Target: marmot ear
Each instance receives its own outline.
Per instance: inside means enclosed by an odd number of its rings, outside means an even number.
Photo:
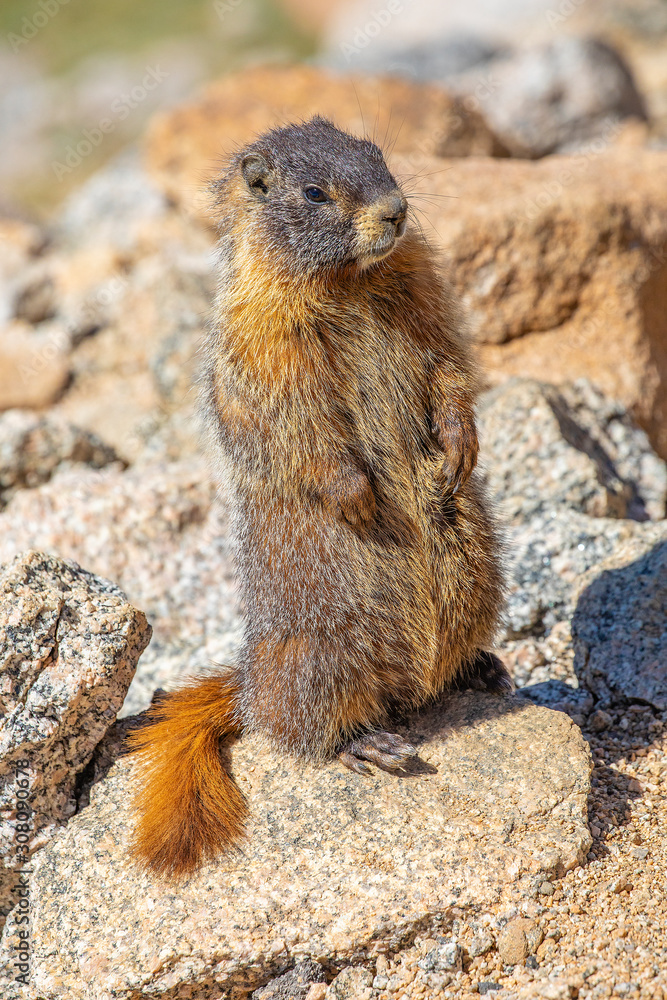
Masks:
[[[259,153],[250,153],[242,159],[241,167],[244,178],[252,193],[261,198],[265,197],[268,192],[272,173],[269,165],[265,157]]]

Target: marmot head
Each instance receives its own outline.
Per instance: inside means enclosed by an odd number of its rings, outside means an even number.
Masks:
[[[309,122],[273,129],[236,154],[220,186],[221,201],[233,187],[235,201],[241,196],[245,221],[254,229],[268,256],[278,256],[282,265],[301,275],[330,271],[349,266],[368,267],[389,255],[405,229],[407,202],[387,167],[381,151],[372,141],[352,137],[321,117],[314,117]]]

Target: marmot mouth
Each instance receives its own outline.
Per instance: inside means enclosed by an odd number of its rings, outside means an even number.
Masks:
[[[373,262],[381,260],[389,256],[396,246],[397,240],[396,236],[392,236],[376,242],[376,243],[365,248],[359,259],[364,259],[369,262]]]
[[[391,244],[385,247],[374,248],[368,252],[368,256],[378,260],[388,256],[392,252],[396,245],[396,241],[392,240]]]

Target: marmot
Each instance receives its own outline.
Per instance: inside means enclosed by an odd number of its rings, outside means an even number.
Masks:
[[[320,117],[269,131],[237,154],[215,186],[220,236],[220,279],[216,322],[208,341],[204,396],[230,494],[239,583],[247,622],[238,664],[169,694],[153,709],[150,723],[131,737],[143,778],[134,854],[159,876],[185,875],[243,836],[246,802],[220,760],[221,745],[243,731],[262,731],[277,749],[325,761],[336,756],[354,771],[368,771],[365,760],[387,769],[399,767],[416,751],[401,738],[382,731],[394,707],[405,711],[423,704],[462,678],[498,691],[512,687],[506,669],[488,649],[494,640],[503,590],[494,528],[474,468],[478,451],[473,409],[477,379],[461,333],[461,317],[434,265],[434,251],[406,221],[408,205],[376,144],[351,136]]]

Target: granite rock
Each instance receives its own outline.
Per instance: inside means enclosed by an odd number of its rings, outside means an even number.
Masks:
[[[0,408],[54,406],[63,419],[97,434],[112,445],[123,459],[136,460],[156,432],[169,439],[169,453],[193,453],[196,449],[193,425],[196,360],[215,287],[211,237],[170,207],[133,156],[107,166],[72,195],[50,229],[50,242],[38,242],[40,231],[0,222],[0,237],[8,238],[0,253]]]
[[[470,70],[486,66],[507,50],[503,47],[473,33],[461,33],[425,40],[421,43],[388,49],[378,45],[358,47],[352,52],[341,44],[329,50],[323,58],[327,64],[349,71],[399,76],[409,80],[444,84]]]
[[[44,998],[138,998],[142,996],[216,996],[232,987],[254,990],[306,957],[343,969],[398,947],[420,930],[451,928],[453,906],[462,922],[468,914],[476,920],[494,903],[520,899],[548,874],[571,869],[585,856],[591,842],[585,820],[591,756],[580,734],[565,715],[515,700],[467,691],[410,718],[398,729],[419,747],[419,759],[404,776],[351,774],[335,763],[322,767],[277,757],[253,737],[245,737],[231,748],[231,769],[251,805],[249,837],[240,854],[222,858],[179,887],[161,885],[131,865],[127,855],[131,818],[128,803],[133,783],[132,761],[122,760],[91,790],[91,801],[35,859],[33,897],[34,984]],[[15,928],[9,923],[4,949],[10,949]]]
[[[387,73],[408,79],[443,84],[482,113],[514,157],[539,157],[558,150],[572,150],[607,134],[610,128],[629,118],[645,121],[647,114],[644,101],[635,83],[630,69],[620,54],[608,44],[591,37],[561,36],[540,44],[515,47],[489,41],[488,36],[461,33],[392,48],[381,45],[355,46],[341,42],[330,50],[329,59],[333,64],[351,71]]]
[[[121,464],[115,452],[95,435],[50,415],[23,410],[10,410],[0,414],[0,508],[6,504],[13,494],[22,489],[33,488],[48,481],[56,471],[75,465],[99,469],[116,463]]]
[[[530,684],[522,687],[520,692],[521,696],[527,698],[535,704],[542,705],[556,711],[562,711],[569,715],[577,725],[582,726],[585,722],[586,717],[592,712],[594,705],[594,698],[590,691],[582,687],[574,687],[557,679],[543,682]]]
[[[473,3],[463,4],[443,3],[439,0],[412,0],[412,2],[384,6],[395,16],[383,19],[382,30],[373,34],[368,44],[383,52],[394,51],[400,47],[422,44],[433,39],[445,39],[463,34],[513,44],[518,38],[550,36],[553,32],[547,17],[549,10],[553,10],[553,0],[503,0],[502,4],[494,0],[477,0]],[[342,44],[353,42],[357,32],[371,22],[378,9],[376,0],[349,0],[344,5],[333,7],[326,36],[328,47],[337,48]]]
[[[118,587],[81,569],[77,564],[30,551],[5,566],[0,575],[0,690],[2,713],[0,720],[0,855],[2,859],[1,904],[6,913],[12,870],[22,865],[36,848],[44,844],[56,827],[66,822],[76,809],[75,780],[92,756],[95,747],[115,719],[133,675],[138,658],[150,639],[150,627],[142,613],[131,607]],[[15,813],[20,790],[29,790],[27,857],[17,846]]]
[[[16,219],[0,218],[0,327],[15,315],[16,293],[16,286],[22,275],[38,261],[47,244],[46,234],[37,225]]]
[[[499,506],[504,523],[517,524],[553,509],[572,509],[597,517],[616,517],[640,520],[664,518],[667,512],[667,464],[654,453],[644,432],[637,427],[622,406],[608,399],[586,380],[558,388],[534,380],[513,378],[481,396],[478,412],[481,455],[492,497]]]
[[[603,564],[621,552],[645,552],[667,539],[667,521],[641,523],[625,519],[593,518],[574,511],[554,509],[510,530],[507,540],[509,589],[506,638],[515,639],[548,634],[556,624],[568,620],[573,615],[584,578],[590,580],[598,575]]]
[[[41,267],[35,275],[29,267],[24,274],[16,291],[14,303],[14,316],[31,324],[36,324],[53,318],[56,312],[54,283],[48,273],[40,273]]]
[[[347,966],[337,975],[328,988],[325,994],[325,1000],[371,1000],[373,993],[372,987],[373,981],[372,975],[368,969],[361,967]]]
[[[507,636],[502,645],[502,655],[521,693],[536,703],[566,712],[579,725],[583,725],[594,707],[601,709],[639,699],[662,712],[667,706],[667,633],[665,629],[667,521],[638,523],[626,520],[588,518],[573,511],[535,520],[511,533],[510,588]]]
[[[253,992],[251,1000],[307,1000],[311,984],[325,982],[325,976],[323,967],[309,958],[296,964],[294,968],[273,980],[265,986]]]
[[[148,706],[155,686],[169,686],[180,673],[201,671],[212,662],[229,662],[240,634],[240,620],[236,606],[234,576],[225,505],[214,503],[216,492],[203,459],[139,466],[122,471],[112,466],[100,470],[73,468],[58,473],[46,485],[16,494],[0,515],[0,563],[13,557],[16,553],[29,548],[51,551],[85,565],[93,572],[116,581],[133,604],[144,609],[154,628],[154,640],[141,661],[130,695],[130,706],[135,711]]]
[[[126,253],[135,250],[148,223],[161,218],[168,212],[163,193],[153,184],[141,167],[140,158],[135,148],[122,153],[69,194],[58,210],[51,226],[54,237],[65,247],[97,246],[101,244],[112,247],[116,252]]]
[[[574,667],[581,680],[597,697],[600,705],[605,706],[618,699],[637,700],[664,712],[667,706],[667,522],[663,522],[661,535],[633,538],[617,549],[580,583],[576,608],[572,621],[572,632],[575,655]]]
[[[69,357],[71,382],[57,409],[65,419],[95,431],[129,461],[137,460],[152,437],[177,414],[180,423],[176,437],[184,455],[196,451],[196,433],[185,425],[194,425],[195,395],[193,391],[197,360],[214,291],[214,274],[210,239],[188,221],[173,213],[144,221],[141,237],[132,249],[120,254],[101,244],[104,252],[84,246],[63,257],[59,269],[59,307],[70,331],[84,330],[92,324],[95,333],[76,340]]]

